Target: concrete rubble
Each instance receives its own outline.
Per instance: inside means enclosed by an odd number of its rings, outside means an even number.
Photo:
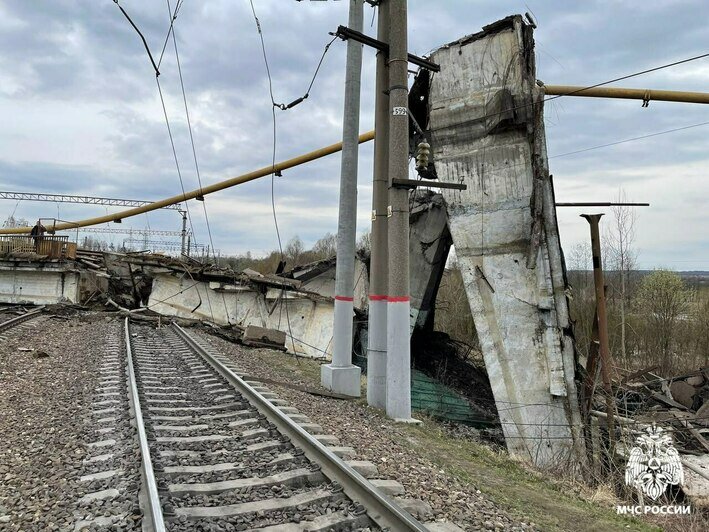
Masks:
[[[411,330],[432,330],[435,297],[452,243],[455,247],[509,452],[543,466],[566,460],[577,463],[585,460],[575,381],[575,363],[565,291],[566,281],[556,225],[552,183],[547,170],[540,90],[535,82],[532,30],[518,17],[510,17],[485,28],[480,32],[435,50],[430,58],[443,68],[433,79],[420,73],[411,92],[410,108],[430,137],[434,158],[427,172],[442,181],[467,184],[467,191],[444,191],[441,195],[421,190],[411,193],[410,255],[411,259]],[[241,331],[250,325],[285,333],[285,349],[298,355],[327,359],[331,354],[335,262],[331,259],[299,267],[279,275],[247,271],[240,272],[148,254],[91,254],[79,252],[75,261],[67,261],[64,266],[107,279],[106,296],[120,309],[146,308],[160,315],[202,320]],[[359,256],[356,261],[353,327],[361,353],[367,342],[366,322],[368,283],[367,257]],[[79,294],[70,301],[83,302]]]

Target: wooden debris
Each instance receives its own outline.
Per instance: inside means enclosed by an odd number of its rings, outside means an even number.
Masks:
[[[684,427],[688,429],[688,430],[700,444],[706,452],[709,452],[709,441],[701,435],[699,431],[691,424],[689,420],[694,416],[688,413],[674,412],[675,417],[677,418]]]
[[[628,375],[621,380],[621,383],[632,383],[638,379],[645,376],[658,368],[660,366],[655,365],[648,368],[643,369],[632,373]]]

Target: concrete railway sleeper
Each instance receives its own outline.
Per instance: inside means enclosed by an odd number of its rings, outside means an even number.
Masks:
[[[428,530],[387,495],[362,475],[370,463],[347,462],[340,457],[350,454],[348,448],[337,447],[331,436],[319,435],[320,428],[256,383],[245,382],[227,359],[211,353],[196,339],[176,325],[156,329],[145,325],[133,325],[126,320],[127,375],[143,464],[141,503],[144,529],[184,531],[189,530],[266,530],[271,531],[332,530]]]

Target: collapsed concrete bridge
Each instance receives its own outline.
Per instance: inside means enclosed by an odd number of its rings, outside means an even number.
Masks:
[[[486,26],[483,30],[437,49],[430,58],[442,67],[434,77],[422,70],[411,89],[410,110],[434,150],[428,174],[443,182],[467,184],[465,191],[445,190],[440,194],[419,190],[412,193],[410,241],[411,273],[411,331],[431,329],[436,296],[450,247],[454,246],[509,452],[545,467],[563,460],[584,461],[575,375],[576,364],[566,293],[566,279],[555,214],[553,185],[547,164],[543,117],[543,91],[536,83],[532,29],[517,15]],[[111,278],[120,279],[135,292],[135,272],[153,283],[146,306],[164,315],[199,318],[227,325],[253,325],[284,330],[290,337],[286,347],[306,356],[321,357],[330,353],[334,288],[334,260],[325,261],[289,272],[289,278],[245,272],[238,275],[161,263],[149,264],[144,259],[133,257],[125,269],[121,258],[114,255],[103,258]],[[367,310],[368,274],[366,256],[357,261],[355,307],[360,319]],[[13,277],[11,292],[16,291],[17,265],[8,263],[0,272]],[[354,320],[361,345],[366,345],[366,319]],[[412,147],[420,140],[414,132]],[[18,300],[10,293],[7,302]],[[56,300],[68,297],[62,291]],[[44,292],[42,302],[52,297]]]

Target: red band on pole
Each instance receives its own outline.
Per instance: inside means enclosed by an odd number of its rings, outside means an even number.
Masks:
[[[339,296],[335,296],[335,300],[343,301],[347,302],[351,302],[353,301],[353,297],[341,296],[337,295]]]
[[[388,296],[387,299],[388,302],[408,302],[410,301],[410,297],[408,296]]]
[[[369,295],[369,300],[372,301],[386,301],[388,298],[388,296],[384,295]]]

